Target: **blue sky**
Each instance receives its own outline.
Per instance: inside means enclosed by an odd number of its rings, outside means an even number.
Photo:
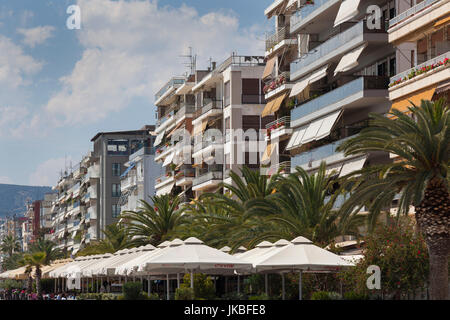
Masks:
[[[107,0],[22,0],[8,1],[0,0],[0,148],[3,152],[0,158],[0,183],[31,185],[53,185],[58,177],[58,172],[67,164],[76,162],[92,148],[90,140],[98,131],[108,131],[138,129],[144,125],[154,123],[154,93],[172,75],[185,73],[182,56],[190,45],[198,55],[198,67],[206,66],[210,57],[219,62],[233,51],[242,54],[263,55],[264,33],[272,28],[273,22],[266,19],[263,13],[265,8],[274,0],[147,0],[129,1]],[[67,6],[77,4],[81,9],[81,30],[70,30],[66,28]]]

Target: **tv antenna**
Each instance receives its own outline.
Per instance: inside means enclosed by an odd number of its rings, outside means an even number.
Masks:
[[[187,55],[182,55],[179,57],[188,58],[189,60],[188,62],[184,62],[183,65],[185,65],[189,70],[189,74],[186,75],[187,77],[191,75],[195,74],[196,68],[197,55],[193,53],[193,48],[191,47],[189,47],[189,54]],[[186,71],[185,75],[187,73]]]

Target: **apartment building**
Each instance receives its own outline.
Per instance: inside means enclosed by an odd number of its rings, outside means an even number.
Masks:
[[[399,1],[398,14],[389,21],[389,42],[397,48],[397,62],[396,74],[390,79],[389,92],[389,97],[392,102],[392,108],[407,112],[410,101],[419,106],[421,99],[430,100],[436,100],[441,97],[446,97],[450,102],[450,0],[418,0],[416,1]]]
[[[95,193],[96,197],[96,205],[90,207],[96,218],[96,239],[102,239],[104,236],[101,230],[103,230],[109,225],[117,222],[122,209],[119,201],[121,197],[121,175],[125,172],[126,168],[125,164],[129,162],[130,155],[134,154],[146,146],[151,146],[153,136],[152,132],[154,128],[150,126],[145,126],[139,130],[111,132],[101,132],[92,138],[93,146],[93,151],[91,161],[91,167],[95,169],[95,174],[98,174]]]
[[[240,56],[233,54],[219,65],[213,61],[209,70],[198,70],[186,77],[173,77],[156,95],[155,104],[157,108],[158,121],[156,131],[158,135],[154,145],[157,147],[155,161],[162,163],[165,173],[155,181],[156,195],[171,193],[182,194],[187,202],[203,193],[217,190],[221,182],[232,183],[229,174],[231,170],[239,173],[239,169],[244,164],[250,167],[259,168],[258,148],[251,152],[249,145],[258,145],[260,129],[265,127],[264,119],[260,119],[265,103],[262,79],[265,64],[263,56]],[[254,133],[242,142],[238,135],[252,128]]]
[[[299,166],[310,172],[316,171],[322,161],[326,161],[329,169],[342,176],[371,163],[389,161],[389,157],[381,153],[373,153],[366,157],[346,157],[341,153],[336,152],[336,148],[346,139],[357,134],[368,125],[368,113],[373,112],[383,114],[389,111],[391,106],[388,96],[389,77],[396,74],[396,50],[388,41],[387,25],[389,20],[396,16],[396,1],[372,1],[344,0],[286,1],[275,1],[266,11],[267,18],[274,17],[276,32],[285,29],[284,37],[276,38],[280,42],[266,52],[266,56],[276,55],[275,63],[267,64],[265,74],[271,74],[266,79],[272,82],[275,78],[275,84],[268,83],[270,91],[265,95],[268,101],[263,116],[274,114],[276,120],[268,126],[270,133],[267,158],[270,154],[271,166],[276,169],[282,164],[293,169]],[[289,79],[277,80],[283,73],[289,71]],[[290,43],[294,43],[297,38],[297,48]],[[292,61],[281,61],[289,57]]]
[[[45,240],[51,240],[51,235],[50,233],[52,229],[52,207],[54,202],[57,198],[57,193],[49,193],[44,195],[44,199],[40,200],[39,227],[40,232],[43,236]]]
[[[129,160],[124,165],[125,171],[120,175],[121,195],[119,200],[119,204],[121,207],[121,212],[126,211],[136,211],[142,205],[140,201],[143,200],[152,205],[151,197],[155,196],[155,181],[162,173],[162,166],[155,162],[155,149],[153,145],[156,135],[154,132],[154,126],[148,126],[151,133],[149,138],[141,148],[129,156]]]

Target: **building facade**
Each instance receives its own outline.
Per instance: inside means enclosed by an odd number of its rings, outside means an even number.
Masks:
[[[156,130],[157,136],[155,144],[157,148],[155,160],[162,164],[165,173],[155,181],[156,194],[181,193],[185,202],[199,197],[202,193],[215,191],[222,182],[231,183],[230,170],[239,173],[239,168],[245,165],[259,170],[258,146],[253,151],[254,156],[250,156],[249,145],[257,145],[260,140],[260,131],[266,124],[261,118],[261,113],[265,104],[262,79],[265,64],[263,56],[239,56],[234,54],[218,66],[214,61],[208,70],[196,70],[194,74],[184,77],[173,77],[155,96],[158,119]],[[254,132],[243,141],[238,136],[242,131],[242,136],[248,129]]]

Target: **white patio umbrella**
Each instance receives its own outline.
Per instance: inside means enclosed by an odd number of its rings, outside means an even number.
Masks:
[[[0,279],[8,279],[8,276],[10,271],[6,271],[0,274]]]
[[[302,293],[302,272],[336,272],[341,268],[354,266],[354,263],[344,260],[339,256],[315,245],[309,240],[303,237],[298,237],[290,242],[292,243],[270,253],[269,253],[254,265],[256,272],[266,272],[275,271],[283,273],[286,272],[298,271],[300,275],[299,280],[299,299],[301,299]],[[285,294],[283,285],[283,300]]]
[[[228,253],[231,251],[231,248],[227,246],[225,246],[220,249],[219,250],[223,252]]]
[[[245,270],[250,270],[252,265],[226,253],[206,245],[199,239],[192,237],[181,243],[173,245],[152,257],[139,271],[157,273],[169,275],[175,273],[191,273],[191,289],[194,284],[193,277],[193,273],[197,271],[210,274],[229,274],[234,272],[234,270],[240,271]]]

